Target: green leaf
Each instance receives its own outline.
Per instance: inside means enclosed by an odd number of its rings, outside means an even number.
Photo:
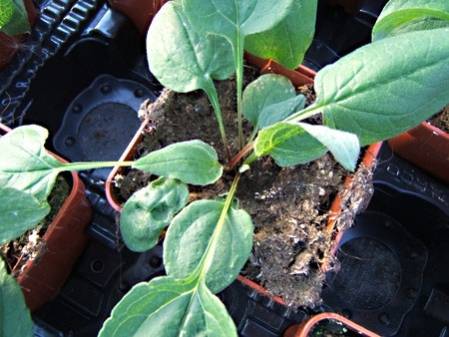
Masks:
[[[63,167],[64,165],[46,151],[44,147],[45,142],[48,136],[48,131],[44,128],[34,125],[29,125],[16,128],[0,138],[0,186],[5,188],[9,187],[29,193],[36,197],[41,203],[46,200],[54,185],[57,176],[59,172],[58,169]]]
[[[449,1],[445,0],[390,0],[384,8],[377,20],[373,30],[373,40],[379,40],[387,37],[401,34],[412,31],[440,28],[449,26]]]
[[[34,228],[50,211],[49,205],[45,202],[41,202],[32,195],[28,193],[10,188],[0,187],[0,244],[3,244],[17,238],[28,230]]]
[[[358,139],[356,135],[319,125],[311,125],[304,123],[295,124],[282,122],[260,131],[254,145],[255,153],[258,157],[269,155],[274,159],[279,166],[284,167],[307,163],[320,157],[330,150],[336,160],[345,168],[352,171],[355,169],[359,155],[360,147]]]
[[[148,58],[151,71],[164,86],[178,92],[188,92],[199,89],[207,91],[214,86],[213,79],[222,80],[227,79],[234,72],[234,66],[232,53],[227,42],[221,37],[196,33],[191,27],[184,14],[181,6],[172,2],[168,2],[162,7],[153,20],[148,32],[147,41]]]
[[[414,127],[442,109],[448,103],[449,89],[449,27],[427,31],[412,32],[403,35],[377,41],[359,49],[320,71],[315,80],[315,87],[317,98],[315,105],[305,110],[323,111],[326,124],[334,128],[347,131],[358,135],[362,146],[389,138]]]
[[[360,144],[357,136],[351,133],[333,129],[320,125],[312,125],[304,123],[298,123],[299,127],[303,128],[307,133],[316,139],[330,151],[336,160],[338,162],[346,169],[351,171],[355,170],[360,153]]]
[[[182,0],[183,7],[191,23],[199,32],[215,34],[227,38],[234,47],[239,45],[246,36],[268,30],[281,21],[289,12],[293,5],[294,0],[279,0],[274,2],[271,0],[241,0],[225,1],[203,0]]]
[[[317,0],[295,0],[293,6],[285,18],[273,28],[267,31],[253,35],[248,36],[245,45],[245,49],[255,55],[267,59],[272,59],[284,66],[291,69],[295,69],[301,64],[314,36],[316,19],[317,5]]]
[[[12,36],[28,32],[30,28],[27,11],[24,5],[23,0],[0,0],[0,31],[8,35]]]
[[[272,74],[267,74],[261,76],[246,87],[243,96],[243,115],[252,123],[256,130],[268,126],[284,119],[294,112],[302,109],[305,104],[305,97],[301,95],[296,96],[295,88],[289,80],[284,76]]]
[[[218,157],[216,151],[209,145],[199,140],[191,140],[172,144],[160,150],[152,152],[133,163],[132,167],[147,172],[163,177],[178,179],[188,184],[204,186],[215,182],[222,176],[223,168],[218,161]]]
[[[224,202],[211,200],[200,200],[192,203],[182,210],[173,220],[168,229],[164,245],[164,262],[167,273],[176,278],[184,278],[193,273],[198,266],[204,264],[210,264],[206,277],[206,285],[215,293],[221,291],[231,283],[237,277],[239,272],[246,262],[252,249],[252,242],[253,226],[250,216],[243,210],[231,207],[222,222],[218,221],[224,208]]]
[[[124,205],[120,218],[120,228],[123,240],[127,247],[132,251],[141,252],[147,251],[156,245],[163,229],[169,224],[175,214],[183,208],[187,204],[189,193],[187,185],[177,180],[162,177],[152,182],[146,187],[133,194]]]
[[[32,337],[33,335],[32,329],[33,324],[29,310],[26,306],[23,294],[21,289],[13,277],[8,274],[4,262],[0,260],[0,336],[5,337]]]
[[[148,283],[140,283],[131,289],[112,311],[112,315],[105,323],[98,337],[176,337],[180,336],[191,337],[203,336],[224,337],[237,337],[237,332],[232,320],[221,302],[206,287],[203,282],[197,283],[197,279],[176,280],[170,277],[159,277]]]

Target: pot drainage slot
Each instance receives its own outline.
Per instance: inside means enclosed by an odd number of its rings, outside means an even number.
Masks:
[[[72,102],[65,113],[62,125],[54,139],[54,147],[61,155],[72,161],[110,161],[119,159],[141,123],[137,114],[141,103],[146,99],[154,100],[156,97],[148,88],[137,82],[129,80],[118,79],[109,75],[101,75],[86,89],[77,96]],[[91,177],[96,180],[105,180],[111,169],[98,169],[93,171]]]
[[[340,262],[340,267],[338,272],[330,274],[327,280],[328,287],[323,291],[323,297],[325,304],[334,310],[348,316],[353,320],[384,336],[392,336],[397,333],[405,316],[413,307],[417,299],[422,286],[424,269],[427,261],[427,250],[424,245],[408,233],[399,222],[383,213],[369,211],[357,216],[355,226],[346,232],[341,242],[337,257]]]

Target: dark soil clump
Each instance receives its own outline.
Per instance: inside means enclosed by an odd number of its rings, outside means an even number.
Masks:
[[[442,111],[430,120],[430,123],[433,125],[446,132],[449,133],[449,106],[446,106]]]
[[[356,337],[361,335],[352,331],[351,331],[340,323],[332,320],[326,320],[319,323],[313,330],[310,335],[312,337]]]
[[[334,197],[341,191],[344,180],[348,173],[328,154],[313,162],[292,168],[279,168],[269,157],[263,158],[254,163],[249,171],[244,173],[241,179],[237,194],[240,204],[251,216],[256,227],[253,253],[242,274],[257,282],[268,289],[272,294],[281,296],[289,305],[313,307],[320,303],[320,294],[324,280],[323,264],[335,265],[331,251],[335,232],[332,227],[329,234],[325,229],[328,223],[329,210]],[[221,143],[213,111],[205,95],[200,92],[188,94],[178,94],[165,90],[157,102],[143,108],[142,115],[152,120],[138,149],[136,158],[174,142],[198,138],[214,146],[218,153],[222,163],[226,163],[226,155]],[[371,172],[361,165],[349,189],[355,193],[348,193],[343,196],[344,211],[337,217],[336,229],[343,229],[351,225],[354,217],[372,193]],[[218,83],[218,90],[227,132],[233,154],[237,151],[236,109],[234,81],[223,81]],[[124,170],[115,181],[117,194],[124,201],[136,190],[145,186],[152,179],[151,175],[133,170]],[[205,188],[191,187],[191,200],[213,198],[227,192],[233,175],[228,173],[216,184]],[[309,85],[297,89],[307,97],[309,105],[315,98],[313,88]],[[246,133],[250,134],[250,126],[246,125]]]
[[[51,208],[50,212],[35,228],[28,231],[19,238],[9,243],[0,246],[0,254],[4,259],[8,267],[8,270],[15,276],[21,273],[28,261],[38,259],[41,251],[45,249],[44,244],[42,240],[48,227],[56,216],[70,192],[70,186],[66,179],[61,174],[57,179],[56,183],[48,198],[48,202]]]

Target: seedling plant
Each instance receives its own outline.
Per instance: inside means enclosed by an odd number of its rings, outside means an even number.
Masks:
[[[443,108],[449,102],[449,28],[439,22],[436,27],[413,25],[401,28],[405,33],[389,34],[407,23],[391,18],[406,2],[391,1],[392,12],[376,24],[374,36],[377,41],[363,47],[318,72],[315,80],[316,102],[305,108],[305,98],[297,93],[287,78],[272,74],[262,75],[243,90],[243,52],[245,48],[259,56],[271,58],[289,68],[297,68],[312,40],[317,2],[309,0],[181,0],[166,3],[152,22],[148,35],[148,58],[151,71],[165,87],[180,93],[203,90],[210,99],[228,160],[225,164],[220,163],[215,149],[199,139],[175,143],[133,161],[61,163],[44,149],[47,131],[36,125],[19,127],[0,139],[0,242],[4,243],[17,238],[49,213],[47,198],[54,185],[57,175],[63,172],[118,166],[135,168],[159,177],[133,195],[124,205],[120,220],[120,229],[125,244],[134,251],[141,252],[150,249],[158,242],[161,232],[169,225],[164,242],[164,264],[167,275],[136,285],[116,306],[100,332],[100,337],[156,336],[160,337],[183,336],[237,336],[236,328],[224,306],[215,295],[234,281],[251,253],[254,226],[248,213],[240,207],[235,197],[240,178],[260,157],[269,156],[281,167],[300,165],[317,159],[329,151],[342,166],[351,172],[356,168],[361,147],[394,136],[415,126]],[[238,142],[240,151],[233,153],[228,140],[214,81],[232,78],[236,80]],[[199,200],[188,203],[189,185],[206,186],[219,180],[225,170],[235,175],[227,195],[211,200]],[[429,18],[427,6],[419,0],[413,0],[418,10],[407,16],[410,22]],[[448,9],[440,6],[445,0],[434,1],[438,18],[448,16]],[[252,124],[252,134],[245,138],[243,130],[243,117]],[[308,123],[307,119],[318,114],[323,116],[322,125]]]

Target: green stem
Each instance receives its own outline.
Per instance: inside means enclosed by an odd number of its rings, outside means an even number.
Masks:
[[[300,111],[295,113],[282,121],[283,122],[298,122],[305,119],[309,118],[321,112],[322,110],[322,106],[313,104],[308,107]]]
[[[205,254],[205,258],[200,265],[200,272],[199,279],[205,279],[207,273],[212,265],[215,251],[218,244],[218,240],[221,233],[225,224],[228,213],[233,201],[238,185],[240,178],[240,174],[237,174],[234,179],[231,186],[224,203],[224,205],[219,218],[210,243]]]
[[[224,125],[223,117],[219,100],[217,91],[214,84],[212,80],[210,80],[205,91],[208,96],[209,100],[210,101],[214,111],[218,125],[220,133],[225,150],[229,160],[231,156]]]
[[[238,130],[239,144],[240,150],[244,146],[243,123],[243,113],[242,109],[243,89],[243,66],[244,46],[244,42],[238,31],[237,33],[236,45],[235,48],[234,53],[236,72],[236,81],[237,103],[237,108]]]
[[[242,165],[248,165],[248,166],[252,164],[252,163],[258,159],[258,158],[255,153],[254,150],[253,151],[250,155],[250,156],[246,158]]]
[[[117,165],[122,167],[126,166],[130,166],[135,162],[131,161],[106,161],[102,162],[83,162],[67,163],[60,167],[58,169],[59,172],[76,171],[89,170],[93,169],[113,167]]]

